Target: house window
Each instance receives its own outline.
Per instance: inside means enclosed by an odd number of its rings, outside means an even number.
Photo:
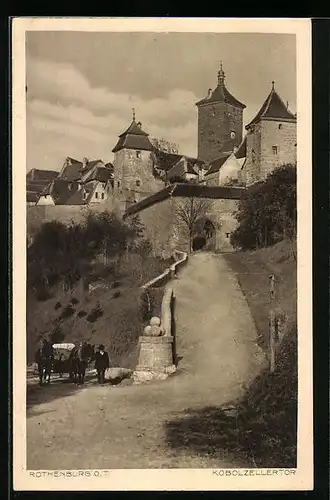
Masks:
[[[97,200],[98,196],[98,192],[95,193],[95,197]]]
[[[137,187],[141,186],[141,182],[138,178],[136,181],[136,186],[139,186]]]
[[[278,153],[278,147],[276,146],[272,146],[272,150],[274,155],[277,155]]]
[[[101,194],[101,198],[103,201],[104,197],[104,193]]]
[[[226,232],[226,238],[228,239],[230,237],[230,233]]]
[[[83,200],[86,200],[87,198],[87,194],[84,190],[83,195]]]
[[[141,151],[136,151],[136,156],[137,158],[141,158]]]
[[[279,124],[278,127],[278,129],[282,129],[282,124]]]

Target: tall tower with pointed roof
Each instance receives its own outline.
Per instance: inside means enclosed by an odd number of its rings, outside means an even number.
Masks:
[[[271,91],[256,115],[246,127],[247,134],[246,138],[247,146],[246,160],[243,169],[246,184],[249,185],[264,179],[277,167],[286,164],[296,164],[296,117],[289,109],[288,103],[285,104],[275,89],[275,82],[272,82]]]
[[[149,139],[149,134],[143,130],[141,122],[136,122],[135,111],[133,108],[132,122],[124,132],[120,134],[117,143],[112,151],[114,154],[114,181],[113,190],[116,197],[129,201],[138,201],[142,198],[150,194],[155,192],[163,187],[163,182],[153,176],[153,164],[151,156],[154,149]]]
[[[239,146],[242,140],[243,124],[243,111],[246,106],[235,98],[227,89],[225,83],[225,75],[221,62],[218,74],[217,86],[213,91],[210,88],[207,96],[196,103],[198,110],[198,157],[206,162],[210,162],[221,157],[225,153],[229,153]]]

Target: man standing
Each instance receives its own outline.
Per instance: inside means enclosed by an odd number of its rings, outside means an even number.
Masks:
[[[108,366],[110,365],[109,360],[109,356],[105,349],[104,345],[101,344],[98,351],[95,355],[95,369],[97,370],[98,382],[99,384],[103,385],[105,381],[105,370],[110,367]]]

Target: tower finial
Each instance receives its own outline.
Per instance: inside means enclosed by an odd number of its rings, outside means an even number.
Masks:
[[[276,82],[272,81],[272,90],[275,90],[275,83]]]
[[[222,85],[224,84],[225,74],[223,70],[222,61],[220,61],[220,69],[218,73],[218,85]]]
[[[132,108],[133,116],[133,121],[135,121],[135,108]]]

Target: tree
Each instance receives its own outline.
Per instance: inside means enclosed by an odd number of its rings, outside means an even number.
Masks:
[[[189,248],[190,253],[193,249],[192,248],[193,238],[197,222],[201,217],[205,217],[207,213],[212,207],[212,202],[207,199],[192,197],[176,200],[175,207],[176,219],[183,227],[187,233],[188,236]]]
[[[178,154],[178,149],[179,151],[178,145],[172,142],[168,141],[163,138],[151,138],[150,140],[154,147],[161,151],[168,153],[174,154]]]
[[[127,243],[132,230],[125,224],[113,213],[105,211],[101,213],[91,213],[86,216],[85,237],[86,242],[95,252],[99,252],[103,254],[105,263],[107,264],[110,258],[115,256],[120,258],[127,248]]]
[[[275,169],[265,180],[254,185],[246,189],[244,194],[239,203],[236,218],[238,222],[238,226],[231,236],[231,241],[234,246],[244,249],[252,249],[269,246],[285,238],[289,238],[295,241],[296,233],[296,219],[297,215],[296,204],[296,168],[292,165],[288,164]]]

